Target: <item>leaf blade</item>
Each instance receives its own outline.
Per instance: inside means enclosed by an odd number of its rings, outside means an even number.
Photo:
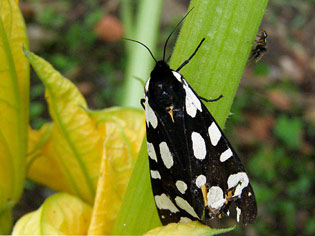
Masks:
[[[234,226],[229,228],[223,229],[213,229],[197,221],[192,221],[194,222],[182,223],[172,223],[165,226],[159,227],[152,230],[143,235],[147,236],[152,235],[158,235],[156,236],[163,235],[181,235],[202,236],[208,236],[215,235],[231,231],[236,227]]]
[[[52,141],[55,151],[52,152],[53,156],[51,156],[59,166],[62,171],[63,175],[71,188],[71,193],[75,194],[88,202],[92,203],[94,200],[98,175],[102,146],[102,140],[101,135],[98,131],[94,121],[90,117],[82,107],[87,107],[86,102],[83,97],[75,86],[52,67],[48,62],[36,55],[26,50],[25,54],[44,84],[46,89],[45,93],[49,108],[50,113],[54,122],[52,133]]]
[[[139,140],[142,140],[145,132],[144,122],[144,112],[137,109],[113,107],[99,111],[90,111],[89,113],[97,123],[100,130],[103,131],[107,138],[104,140],[103,155],[96,195],[91,222],[88,234],[91,235],[105,235],[110,234],[117,217],[130,177],[132,171],[140,148],[140,144]]]
[[[5,234],[9,233],[11,225],[9,216],[12,208],[19,198],[23,190],[25,174],[25,160],[27,145],[28,106],[29,96],[29,65],[22,51],[22,45],[28,48],[28,42],[23,18],[15,1],[3,0],[0,5],[0,104],[1,113],[0,118],[0,208],[1,216],[0,233]]]
[[[47,198],[39,209],[23,216],[16,224],[13,230],[13,235],[86,235],[87,233],[88,227],[90,220],[92,210],[90,205],[87,204],[81,200],[69,194],[63,193],[58,193]]]

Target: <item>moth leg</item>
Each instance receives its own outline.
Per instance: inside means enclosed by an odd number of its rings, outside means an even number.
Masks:
[[[204,201],[204,206],[206,207],[208,204],[207,192],[207,188],[205,184],[201,186],[201,189]]]
[[[220,96],[214,99],[207,99],[203,97],[199,96],[200,99],[207,102],[214,102],[219,100],[224,97],[223,96],[222,93]]]
[[[143,108],[144,110],[145,108],[145,99],[143,97],[140,101],[140,103]]]
[[[235,191],[236,187],[229,189],[227,193],[225,195],[225,200],[226,198],[225,205],[229,204],[229,202],[234,201],[238,199],[238,196],[234,196]]]
[[[264,55],[264,53],[260,53],[262,54],[255,56],[255,61],[256,63],[261,60],[261,59]]]
[[[203,38],[195,50],[191,56],[180,65],[176,71],[177,72],[179,72],[184,66],[190,62],[190,61],[195,55],[202,44],[204,42],[205,38]]]

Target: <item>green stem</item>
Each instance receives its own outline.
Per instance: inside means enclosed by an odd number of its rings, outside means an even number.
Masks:
[[[197,93],[204,97],[211,98],[215,98],[222,94],[224,97],[216,102],[206,104],[213,115],[222,128],[229,114],[230,108],[251,49],[253,41],[256,35],[266,7],[268,0],[192,0],[190,7],[194,7],[194,9],[186,19],[183,26],[179,37],[170,63],[171,67],[176,69],[182,62],[188,58],[198,45],[202,38],[206,38],[206,40],[194,58],[180,71]],[[129,183],[113,233],[116,234],[143,234],[149,229],[157,225],[158,218],[152,195],[151,186],[149,180],[148,159],[147,154],[144,150],[146,145],[143,144],[133,173]],[[152,223],[147,223],[149,218]]]
[[[134,78],[136,77],[143,78],[141,79],[146,80],[152,67],[154,61],[150,55],[144,47],[135,43],[127,41],[129,42],[126,42],[128,55],[126,74],[125,79],[124,90],[122,94],[122,98],[121,105],[126,106],[136,107],[140,108],[140,100],[143,96],[143,88],[141,84]],[[160,16],[162,4],[163,0],[141,0],[139,4],[138,14],[137,19],[136,26],[133,31],[130,31],[131,26],[128,26],[127,37],[129,37],[128,33],[131,33],[132,39],[138,40],[143,43],[147,45],[152,51],[155,51],[155,46],[157,42],[157,38],[159,26]],[[126,12],[127,17],[131,18]]]
[[[7,235],[10,233],[12,226],[13,223],[12,218],[12,209],[16,202],[8,202],[7,206],[3,209],[0,210],[0,231],[1,235]]]
[[[136,162],[134,172],[133,170],[132,176],[128,185],[125,196],[122,203],[119,214],[112,232],[112,235],[141,235],[151,229],[160,225],[160,222],[154,202],[153,195],[151,189],[150,178],[148,168],[149,170],[149,166],[146,148],[146,141],[144,140]]]
[[[125,1],[121,1],[121,15],[124,27],[124,36],[127,38],[134,38],[134,34],[135,28],[133,27],[134,25],[134,20],[132,14],[132,5],[130,0],[123,0]],[[125,46],[127,53],[126,53],[129,59],[132,53],[132,49],[131,45],[127,42],[126,41]]]
[[[135,31],[134,24],[134,20],[132,14],[132,7],[131,0],[123,0],[125,1],[121,1],[121,10],[122,14],[121,15],[124,27],[124,33],[125,37],[130,38],[128,37],[132,38],[134,35],[134,29]]]

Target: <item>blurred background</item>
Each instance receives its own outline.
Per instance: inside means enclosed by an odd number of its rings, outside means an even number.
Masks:
[[[268,53],[257,63],[249,63],[244,72],[225,130],[226,134],[246,165],[258,202],[258,217],[255,223],[243,229],[239,227],[229,235],[315,235],[315,164],[314,160],[315,122],[315,0],[270,0],[260,30],[266,30],[269,36],[267,40]],[[19,2],[26,22],[31,50],[50,62],[66,77],[72,80],[78,87],[92,109],[100,109],[118,104],[119,96],[123,86],[126,61],[125,45],[122,40],[124,29],[121,19],[120,0],[24,0]],[[189,4],[189,0],[165,0],[163,5],[158,45],[157,49],[162,50],[165,39],[186,11]],[[44,97],[44,87],[33,72],[31,78],[31,94],[30,117],[32,127],[37,129],[50,120]],[[16,219],[39,206],[50,191],[27,180],[23,197],[15,210]],[[174,45],[175,39],[169,44]],[[161,55],[161,50],[156,54]]]

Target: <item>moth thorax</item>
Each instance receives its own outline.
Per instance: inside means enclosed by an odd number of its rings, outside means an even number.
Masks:
[[[172,84],[167,83],[163,81],[160,81],[156,83],[155,82],[152,93],[152,97],[156,102],[158,106],[166,108],[164,107],[167,107],[173,105],[174,101],[175,95],[174,89]]]

